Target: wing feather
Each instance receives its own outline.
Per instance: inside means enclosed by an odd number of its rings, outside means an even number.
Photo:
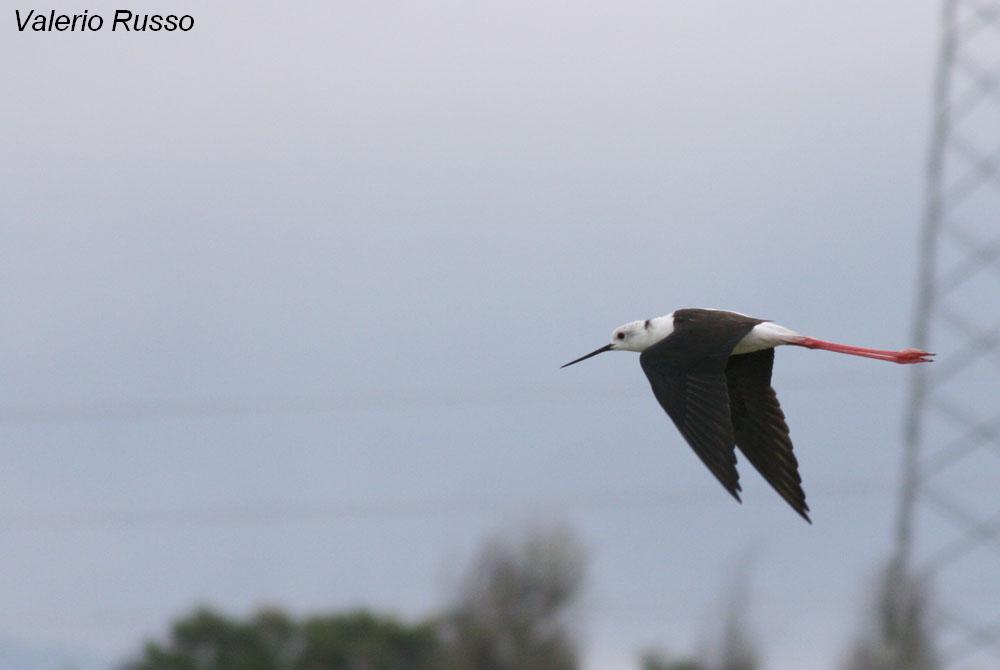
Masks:
[[[640,361],[657,401],[670,417],[685,440],[704,464],[728,492],[738,501],[741,488],[736,467],[735,440],[729,398],[728,382],[725,373],[726,363],[735,345],[760,321],[739,315],[708,310],[678,310],[674,315],[674,329],[671,334],[642,353]]]
[[[732,423],[737,446],[750,462],[783,499],[810,524],[809,511],[785,417],[775,392],[770,383],[774,354],[773,348],[730,357],[726,371]]]

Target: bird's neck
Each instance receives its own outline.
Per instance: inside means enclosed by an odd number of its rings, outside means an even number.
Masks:
[[[666,315],[650,319],[642,324],[637,336],[633,338],[634,342],[630,343],[629,349],[639,352],[643,351],[664,339],[672,333],[674,328],[674,323],[673,314],[671,313]]]

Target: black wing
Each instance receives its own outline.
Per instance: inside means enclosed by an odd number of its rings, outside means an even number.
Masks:
[[[640,363],[651,385],[655,397],[700,459],[733,497],[739,500],[739,476],[736,469],[735,440],[730,408],[728,384],[725,372],[728,359],[734,347],[760,320],[731,313],[691,309],[674,312],[674,332],[642,353]]]
[[[726,370],[732,424],[737,445],[754,467],[791,507],[807,521],[811,523],[791,440],[788,427],[775,392],[770,384],[775,350],[767,349],[747,354],[730,356]]]

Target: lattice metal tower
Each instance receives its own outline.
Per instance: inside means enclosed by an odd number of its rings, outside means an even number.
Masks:
[[[932,137],[929,151],[917,306],[914,325],[916,346],[938,352],[937,363],[913,369],[904,440],[904,472],[897,521],[897,561],[910,573],[932,584],[935,604],[931,616],[942,632],[939,649],[946,668],[1000,668],[1000,0],[943,0],[941,47],[936,78]]]

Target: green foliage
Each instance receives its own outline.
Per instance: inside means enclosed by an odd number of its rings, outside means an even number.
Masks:
[[[689,659],[670,660],[668,656],[660,651],[651,650],[642,654],[640,661],[640,666],[641,670],[707,670],[705,665],[697,661]]]
[[[412,626],[364,611],[296,619],[279,610],[262,610],[245,621],[234,618],[203,608],[174,623],[167,642],[148,642],[140,656],[123,667],[128,670],[577,670],[578,654],[570,619],[584,583],[585,561],[584,551],[568,528],[548,532],[532,531],[520,539],[496,538],[486,544],[466,576],[457,599],[439,618]]]
[[[439,644],[435,629],[431,624],[406,626],[392,619],[380,619],[369,613],[360,612],[348,617],[338,615],[317,617],[306,620],[303,625],[304,640],[303,651],[298,662],[292,666],[297,670],[324,670],[328,668],[363,668],[367,670],[415,669],[433,666],[433,662],[439,653]]]
[[[437,667],[435,660],[440,653],[438,637],[430,624],[407,626],[391,618],[384,618],[362,611],[349,614],[314,617],[297,622],[279,610],[263,610],[247,621],[240,621],[207,609],[201,609],[175,623],[167,644],[147,643],[141,657],[125,666],[126,670],[364,670],[419,670]]]

